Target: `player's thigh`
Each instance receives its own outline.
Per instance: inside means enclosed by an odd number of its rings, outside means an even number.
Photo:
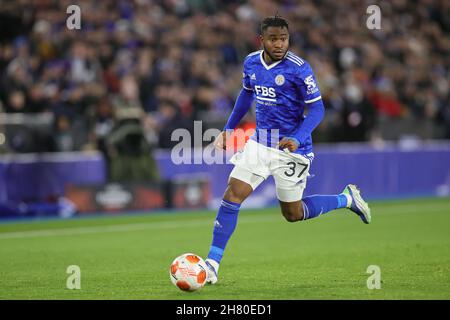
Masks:
[[[307,177],[309,173],[310,162],[308,159],[301,157],[286,156],[282,154],[279,158],[272,162],[271,170],[275,181],[277,196],[278,200],[289,203],[292,202],[296,202],[301,200],[306,186]]]
[[[223,198],[228,201],[235,203],[242,203],[253,191],[252,187],[247,183],[242,181],[235,178],[230,177],[227,188],[226,189]]]
[[[234,172],[236,174],[241,174],[246,176],[246,173],[241,171],[244,170],[253,174],[257,176],[262,176],[265,180],[270,174],[269,161],[271,153],[270,148],[265,147],[258,143],[252,140],[248,140],[244,148],[241,152],[237,152],[230,160],[231,163],[235,165]],[[240,172],[236,172],[236,170],[240,170]],[[252,185],[254,183],[248,183]]]
[[[225,192],[224,198],[225,200],[237,203],[241,203],[264,181],[264,177],[259,176],[249,171],[238,166],[235,166],[230,175],[227,188]]]
[[[300,184],[287,186],[279,183],[276,183],[276,194],[277,198],[279,201],[288,203],[300,201],[303,197],[304,189],[305,191],[306,182],[301,182]]]
[[[304,191],[306,187],[306,180],[309,170],[309,161],[298,158],[289,158],[285,159],[281,159],[278,165],[274,167],[273,174],[275,182],[277,197],[280,203],[281,212],[287,221],[292,222],[303,220],[304,215],[302,201]]]

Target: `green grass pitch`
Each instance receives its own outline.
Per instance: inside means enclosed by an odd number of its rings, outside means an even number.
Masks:
[[[450,198],[436,199],[420,199],[371,203],[373,218],[371,225],[364,225],[357,216],[346,210],[339,210],[305,222],[287,223],[276,208],[241,211],[237,228],[228,245],[219,274],[219,283],[192,293],[183,292],[171,284],[168,271],[171,261],[182,253],[193,252],[205,257],[209,249],[215,212],[211,211],[143,214],[139,215],[105,216],[82,219],[57,220],[0,224],[0,299],[239,299],[450,299]],[[68,265],[78,265],[81,270],[81,290],[66,289]],[[367,280],[370,275],[366,269],[371,265],[378,265],[381,271],[381,289],[367,289]]]

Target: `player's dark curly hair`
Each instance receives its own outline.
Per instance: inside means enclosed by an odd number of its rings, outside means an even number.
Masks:
[[[267,17],[263,20],[262,20],[260,29],[261,33],[261,34],[269,27],[284,27],[287,29],[289,29],[287,20],[281,17],[276,14],[276,15],[271,17]]]

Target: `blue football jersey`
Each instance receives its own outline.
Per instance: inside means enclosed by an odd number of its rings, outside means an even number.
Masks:
[[[253,96],[256,103],[256,130],[251,139],[268,146],[275,147],[283,137],[292,136],[298,130],[304,119],[304,110],[306,105],[321,99],[320,91],[313,71],[309,63],[288,51],[283,59],[268,65],[263,60],[263,49],[249,54],[244,61],[243,84],[244,89],[253,91]],[[300,145],[295,153],[304,154],[312,153],[312,140],[310,135],[305,143]],[[278,130],[278,134],[274,130]]]

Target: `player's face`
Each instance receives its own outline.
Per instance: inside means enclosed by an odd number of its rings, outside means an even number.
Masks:
[[[288,30],[284,27],[268,27],[260,37],[265,52],[268,54],[272,61],[281,60],[287,52],[289,45],[289,35]]]

